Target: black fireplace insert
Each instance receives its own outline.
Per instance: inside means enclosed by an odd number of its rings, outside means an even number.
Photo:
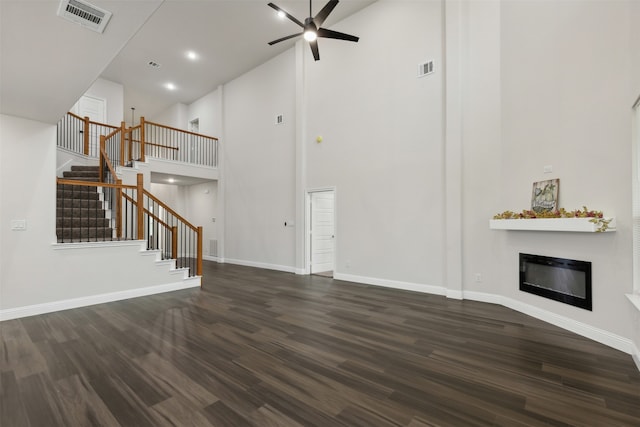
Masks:
[[[520,267],[520,290],[565,303],[588,310],[592,309],[591,262],[526,254],[520,253],[519,263]]]

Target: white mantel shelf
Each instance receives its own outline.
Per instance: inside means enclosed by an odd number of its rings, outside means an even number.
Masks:
[[[587,232],[597,232],[599,225],[589,221],[592,218],[539,218],[537,219],[506,219],[490,220],[490,229],[501,230],[524,231]],[[616,222],[615,218],[604,218],[607,220],[611,220],[605,232],[612,232],[616,231]]]

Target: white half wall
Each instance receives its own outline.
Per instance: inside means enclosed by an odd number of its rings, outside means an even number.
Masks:
[[[2,311],[17,309],[21,307],[40,306],[63,301],[87,298],[97,295],[125,293],[142,288],[147,288],[182,281],[167,273],[168,269],[156,268],[151,259],[148,268],[140,268],[140,259],[116,246],[87,250],[59,250],[59,245],[55,245],[56,197],[56,126],[4,115],[0,115],[0,226],[1,232],[0,249],[0,305]],[[11,231],[11,220],[25,220],[27,228],[23,231]],[[136,254],[140,251],[140,246],[132,248]]]

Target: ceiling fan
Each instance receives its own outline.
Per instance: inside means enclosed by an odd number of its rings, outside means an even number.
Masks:
[[[267,44],[272,45],[302,35],[308,41],[314,57],[315,62],[320,59],[317,38],[329,38],[349,41],[358,42],[359,37],[323,28],[321,26],[339,2],[339,0],[330,0],[315,17],[312,17],[312,0],[309,0],[309,15],[303,23],[287,12],[283,9],[272,3],[267,5],[276,10],[280,16],[286,16],[287,18],[303,28],[303,32],[294,34],[270,42]]]

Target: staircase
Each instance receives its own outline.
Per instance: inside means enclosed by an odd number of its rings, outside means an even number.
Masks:
[[[113,240],[113,231],[105,211],[105,206],[97,187],[57,184],[56,231],[58,242],[62,243]],[[99,166],[72,166],[71,171],[65,171],[63,175],[64,179],[95,182],[99,182]]]

